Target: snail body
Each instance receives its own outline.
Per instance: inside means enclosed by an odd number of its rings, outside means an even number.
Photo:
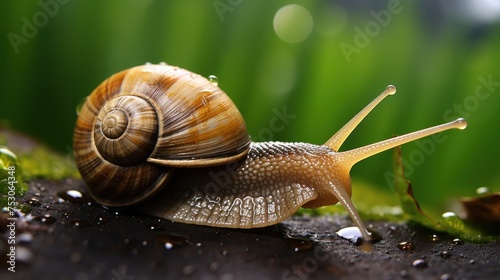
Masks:
[[[467,123],[462,119],[418,131],[348,151],[338,152],[340,146],[361,120],[384,98],[395,93],[395,88],[390,86],[362,110],[323,145],[302,143],[264,142],[259,143],[251,142],[246,130],[244,120],[235,105],[223,91],[203,77],[183,69],[163,64],[156,65],[146,64],[117,73],[106,80],[92,92],[80,111],[74,134],[74,149],[77,166],[93,197],[102,205],[119,207],[134,205],[146,213],[179,222],[219,227],[240,228],[264,227],[287,219],[301,207],[314,208],[341,202],[367,242],[370,238],[351,200],[351,180],[349,174],[351,167],[361,160],[380,152],[423,137],[452,128],[464,129]]]

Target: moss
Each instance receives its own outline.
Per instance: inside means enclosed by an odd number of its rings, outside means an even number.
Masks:
[[[57,180],[70,177],[75,178],[79,177],[78,171],[71,156],[64,156],[37,142],[30,139],[23,135],[8,130],[4,130],[4,134],[0,136],[0,205],[3,207],[10,206],[19,209],[24,209],[29,205],[22,205],[18,203],[20,198],[25,194],[28,188],[27,182],[31,179],[36,178],[43,178]],[[18,204],[10,203],[14,201]]]
[[[7,130],[4,136],[0,134],[0,146],[3,146],[13,153],[15,153],[17,165],[21,167],[22,178],[27,181],[34,178],[41,178],[57,180],[68,178],[78,178],[80,177],[71,153],[64,155],[54,151],[48,147],[23,135]],[[16,143],[25,143],[21,145]]]
[[[45,147],[41,146],[36,148],[28,154],[20,154],[19,159],[20,163],[23,168],[23,176],[28,180],[34,178],[42,178],[58,180],[70,177],[73,178],[78,178],[79,174],[73,159],[71,155],[63,156]]]
[[[3,207],[9,207],[9,212],[11,207],[18,209],[18,198],[23,196],[27,190],[27,186],[22,177],[22,172],[19,164],[18,157],[11,151],[6,147],[0,146],[0,205]]]

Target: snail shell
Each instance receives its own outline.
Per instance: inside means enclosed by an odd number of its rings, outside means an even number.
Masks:
[[[235,105],[223,91],[203,77],[183,69],[163,64],[157,65],[148,64],[129,69],[113,75],[98,86],[87,99],[79,114],[74,134],[75,159],[81,175],[89,187],[91,195],[100,203],[109,206],[124,206],[138,203],[160,190],[168,181],[177,167],[200,167],[218,165],[237,160],[245,156],[249,148],[250,142],[242,116]]]

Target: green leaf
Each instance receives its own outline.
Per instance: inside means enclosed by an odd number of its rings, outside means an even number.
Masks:
[[[402,156],[401,147],[396,147],[393,156],[394,178],[394,190],[400,202],[400,204],[405,216],[410,220],[431,229],[447,233],[468,241],[479,242],[487,242],[495,240],[495,239],[500,240],[498,236],[494,236],[485,234],[468,224],[453,212],[447,212],[437,219],[430,216],[423,212],[414,196],[411,184],[404,174],[404,167],[402,161]]]

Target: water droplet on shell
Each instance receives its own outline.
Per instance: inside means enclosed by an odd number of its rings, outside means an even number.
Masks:
[[[212,85],[217,86],[218,86],[218,80],[217,76],[213,75],[209,75],[208,78],[209,81]]]

